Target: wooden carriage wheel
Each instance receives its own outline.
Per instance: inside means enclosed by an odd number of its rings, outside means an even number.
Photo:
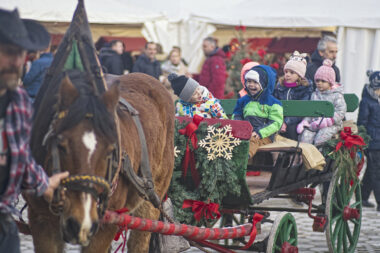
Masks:
[[[328,218],[328,222],[326,230],[326,236],[327,242],[330,252],[339,253],[343,252],[348,253],[354,252],[359,238],[361,225],[362,203],[361,199],[360,182],[359,180],[353,181],[351,186],[351,180],[347,180],[344,176],[339,176],[335,173],[330,183],[326,203],[326,214]]]
[[[296,222],[292,213],[282,212],[276,218],[272,226],[271,231],[269,235],[268,244],[266,251],[266,253],[292,252],[292,248],[296,248],[298,244],[297,231]]]

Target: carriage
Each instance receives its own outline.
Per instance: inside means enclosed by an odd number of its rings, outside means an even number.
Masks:
[[[221,218],[204,223],[207,227],[216,225],[223,227],[242,224],[253,219],[255,214],[261,214],[263,218],[260,223],[272,223],[271,231],[265,239],[251,244],[244,249],[261,252],[297,252],[297,230],[296,221],[291,213],[297,212],[304,213],[314,220],[312,230],[316,232],[325,232],[327,244],[330,252],[354,252],[359,238],[361,219],[361,202],[360,185],[357,180],[353,182],[347,179],[347,174],[339,173],[340,169],[336,161],[328,157],[324,166],[319,169],[306,169],[302,162],[298,162],[303,149],[297,144],[290,145],[265,145],[260,147],[252,162],[245,167],[244,163],[236,172],[239,178],[240,195],[228,194],[221,202]],[[285,116],[294,116],[331,117],[334,112],[332,104],[325,101],[283,101]],[[244,139],[249,139],[252,128],[248,122],[240,121],[205,119],[207,125],[213,125],[219,122],[221,128],[226,125],[230,125],[232,135]],[[221,244],[208,242],[206,246],[222,252],[233,252],[226,249],[238,250],[247,242],[242,238],[231,240],[226,240]],[[273,198],[285,198],[294,199],[305,204],[300,207],[265,206],[266,200]],[[358,106],[358,98],[353,94],[344,94],[348,112],[354,112]],[[227,114],[231,114],[236,100],[221,100],[221,103]],[[313,203],[318,184],[323,191],[320,203]],[[283,212],[276,217],[270,217],[270,211],[278,211]],[[191,118],[178,117],[179,122],[191,122]],[[255,171],[259,176],[246,178],[250,171]],[[183,181],[175,181],[174,183],[185,182]],[[277,159],[272,159],[274,154]],[[202,152],[207,152],[204,148]]]

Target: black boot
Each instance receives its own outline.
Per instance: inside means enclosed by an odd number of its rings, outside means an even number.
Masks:
[[[362,205],[363,207],[367,207],[371,208],[375,207],[375,205],[367,200],[362,200]],[[379,211],[379,207],[378,205],[378,209]]]

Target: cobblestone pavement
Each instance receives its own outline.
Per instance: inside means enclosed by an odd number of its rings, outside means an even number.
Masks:
[[[363,214],[361,232],[356,252],[361,253],[380,253],[380,212],[378,212],[373,208],[363,208]],[[324,233],[312,232],[312,221],[305,213],[293,213],[296,220],[298,232],[298,244],[300,253],[321,253],[328,252],[328,248],[326,242],[326,237]],[[29,253],[34,252],[31,236],[27,236],[20,234],[21,240],[21,253]],[[264,203],[267,205],[280,206],[290,205],[288,200],[278,199],[272,199]],[[262,240],[270,232],[270,225],[263,224],[262,229],[262,233],[256,239]],[[77,246],[67,245],[66,252],[71,253],[75,253],[80,252],[80,248]],[[189,253],[202,252],[196,248],[192,248],[184,252]],[[121,242],[121,240],[112,244],[114,252]],[[273,218],[277,216],[280,212],[271,212],[271,217]],[[375,203],[373,196],[371,196],[370,201]],[[22,202],[18,205],[21,206]]]

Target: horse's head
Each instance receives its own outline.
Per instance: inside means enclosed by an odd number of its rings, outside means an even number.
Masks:
[[[66,188],[64,208],[60,220],[63,239],[67,242],[87,246],[91,237],[97,232],[100,219],[106,205],[110,188],[112,174],[109,159],[117,150],[117,129],[114,116],[119,96],[118,84],[113,86],[103,94],[99,96],[94,95],[93,88],[83,73],[70,72],[61,81],[58,97],[56,117],[51,125],[51,135],[48,142],[50,162],[56,170],[54,164],[59,164],[62,171],[70,171],[70,177],[62,183]]]

